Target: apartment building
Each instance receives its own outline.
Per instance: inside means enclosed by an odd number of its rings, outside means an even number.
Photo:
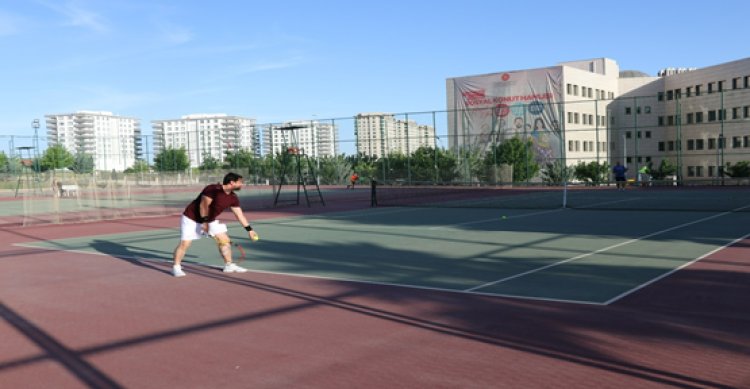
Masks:
[[[255,155],[260,156],[261,145],[260,138],[260,131],[256,126],[256,119],[220,113],[216,114],[192,114],[183,116],[177,119],[152,120],[154,155],[158,155],[162,150],[169,148],[179,149],[184,148],[187,152],[191,167],[199,167],[208,156],[220,161],[224,161],[227,152],[235,152],[240,150],[249,151]]]
[[[418,123],[414,120],[397,119],[395,115],[388,113],[372,112],[374,113],[358,113],[355,118],[355,130],[357,153],[361,155],[380,157],[393,153],[399,153],[407,155],[422,147],[435,148],[436,134],[433,126]]]
[[[136,161],[142,159],[143,155],[141,131],[139,119],[131,117],[118,116],[106,111],[78,111],[73,113],[55,114],[45,115],[48,140],[48,145],[62,145],[65,149],[74,154],[83,154],[93,156],[94,169],[100,171],[122,171],[134,165]]]
[[[301,152],[312,158],[325,157],[335,157],[338,153],[338,127],[332,123],[310,120],[312,121],[291,121],[276,125],[270,125],[265,127],[262,135],[263,141],[263,151],[264,155],[280,153],[288,147],[298,147]]]

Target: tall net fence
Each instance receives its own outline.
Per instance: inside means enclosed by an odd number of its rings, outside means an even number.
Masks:
[[[361,113],[349,117],[281,123],[253,124],[244,138],[232,133],[201,133],[195,125],[187,132],[113,139],[102,136],[103,149],[60,150],[60,140],[51,136],[0,136],[0,201],[6,205],[0,220],[5,224],[59,223],[179,212],[206,183],[218,182],[227,170],[243,174],[247,186],[242,199],[256,208],[271,208],[278,190],[298,191],[300,186],[317,185],[331,201],[368,201],[378,205],[527,208],[552,208],[556,207],[667,210],[743,210],[750,178],[750,88],[723,90],[676,89],[649,96],[622,96],[610,100],[602,91],[585,89],[556,102],[541,100],[499,103],[492,106],[410,113]],[[626,191],[617,190],[612,168],[617,162],[626,167]],[[292,149],[302,158],[287,158]],[[284,164],[301,160],[305,162],[291,167]],[[278,131],[293,124],[294,131]],[[235,139],[252,139],[250,144]],[[354,172],[360,179],[351,181]]]

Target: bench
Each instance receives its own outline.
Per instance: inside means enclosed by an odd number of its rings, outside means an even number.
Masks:
[[[78,185],[74,184],[66,184],[58,183],[59,192],[59,196],[62,197],[67,197],[78,196],[78,189],[79,189]]]

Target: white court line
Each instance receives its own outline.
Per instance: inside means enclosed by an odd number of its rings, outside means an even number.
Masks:
[[[478,224],[496,221],[498,221],[497,217],[490,219],[484,219],[480,220],[454,224],[439,226],[434,226],[429,228],[429,230],[432,230],[444,228],[449,228],[474,224]],[[552,210],[547,210],[543,211],[511,216],[506,217],[506,219],[520,218],[534,216],[544,214],[559,212],[566,210],[565,208],[560,208]]]
[[[605,305],[609,305],[629,295],[654,283],[664,278],[665,278],[678,271],[693,264],[698,261],[703,259],[740,241],[750,237],[750,233],[747,234],[711,251],[700,256],[691,261],[669,271],[646,282],[607,301],[602,304]]]
[[[746,206],[730,211],[702,218],[691,222],[685,223],[669,228],[645,235],[640,237],[616,244],[591,252],[583,254],[533,269],[507,277],[470,288],[464,291],[471,292],[486,287],[494,285],[535,273],[543,270],[597,254],[619,247],[668,232],[695,224],[720,217],[730,214],[736,211],[750,206]]]
[[[434,291],[463,294],[487,296],[492,297],[514,298],[524,300],[553,302],[588,305],[603,305],[601,303],[577,300],[560,299],[544,297],[539,297],[519,295],[490,293],[482,292],[469,292],[458,289],[454,289],[419,285],[404,284],[353,279],[322,276],[272,271],[260,270],[249,268],[248,273],[268,274],[304,278],[329,280],[379,286],[397,287],[409,289]],[[34,246],[30,243],[15,243],[14,246],[52,251],[61,251],[92,255],[124,258],[139,261],[150,261],[171,264],[173,260],[135,256],[115,255],[94,251],[72,250],[58,248]],[[222,269],[221,265],[212,265],[199,262],[184,260],[183,263],[187,265],[217,269]]]

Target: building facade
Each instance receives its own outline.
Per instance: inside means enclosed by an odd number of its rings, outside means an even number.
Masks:
[[[88,155],[93,157],[94,169],[100,171],[122,171],[134,165],[137,160],[141,160],[143,156],[142,139],[139,119],[114,115],[110,112],[100,111],[80,111],[72,113],[45,115],[48,140],[48,145],[61,145],[71,153]]]
[[[277,125],[270,125],[265,127],[263,133],[263,151],[264,155],[275,154],[279,153],[289,147],[298,147],[301,153],[313,158],[324,157],[335,157],[338,153],[338,129],[335,124],[316,121],[292,121]]]
[[[410,154],[421,147],[435,148],[436,140],[435,128],[429,125],[419,124],[414,120],[398,119],[391,113],[360,113],[355,116],[355,131],[357,154],[375,157],[382,157],[393,153]]]
[[[718,178],[728,165],[750,160],[750,58],[703,68],[665,68],[655,77],[636,71],[620,71],[616,62],[606,58],[589,60],[566,62],[547,68],[504,72],[447,79],[446,83],[449,139],[449,147],[454,150],[471,149],[487,150],[492,145],[514,137],[532,140],[540,164],[561,161],[570,166],[593,161],[613,163],[620,161],[636,172],[643,165],[658,167],[663,159],[678,167],[677,175],[682,179]]]
[[[205,159],[209,157],[224,162],[227,152],[248,151],[256,156],[260,156],[261,147],[260,132],[256,125],[256,119],[222,114],[189,114],[178,119],[152,120],[154,155],[158,155],[162,150],[170,148],[177,149],[184,148],[187,153],[191,167],[199,167]]]

